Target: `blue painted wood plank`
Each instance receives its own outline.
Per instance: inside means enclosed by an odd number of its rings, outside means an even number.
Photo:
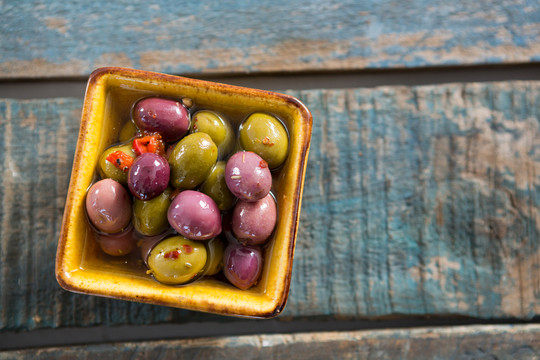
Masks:
[[[146,1],[112,1],[75,2],[30,0],[26,1],[3,1],[0,7],[0,78],[32,78],[86,76],[98,66],[123,66],[163,72],[188,74],[276,72],[330,70],[405,68],[445,65],[523,63],[540,61],[540,8],[535,0],[476,1],[443,3],[426,0],[411,2],[392,0],[327,0],[290,2],[279,0],[264,4],[254,0],[213,3],[164,1],[153,3]]]
[[[40,359],[63,358],[118,360],[137,358],[186,359],[230,358],[251,360],[260,359],[281,359],[290,358],[293,353],[295,359],[402,359],[406,360],[447,359],[537,359],[540,352],[540,326],[535,324],[513,326],[507,325],[380,330],[340,332],[324,332],[289,334],[255,335],[215,338],[105,344],[18,350],[0,352],[0,360],[15,359]]]
[[[452,85],[420,87],[386,87],[375,89],[302,91],[294,93],[312,110],[314,118],[312,144],[307,171],[290,303],[283,315],[303,313],[350,317],[396,314],[456,314],[484,317],[509,317],[529,318],[540,312],[540,129],[538,83],[517,83]]]
[[[312,143],[308,164],[289,301],[279,320],[284,321],[306,317],[352,319],[402,314],[415,315],[460,315],[484,318],[513,318],[528,319],[540,312],[540,82],[505,82],[497,83],[362,89],[288,91],[303,101],[314,114]],[[0,162],[5,170],[0,180],[0,330],[28,330],[53,327],[234,321],[228,318],[180,310],[69,293],[59,287],[54,277],[54,258],[82,106],[81,99],[49,99],[45,100],[0,100]]]

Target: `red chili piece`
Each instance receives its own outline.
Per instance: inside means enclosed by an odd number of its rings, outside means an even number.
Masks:
[[[133,158],[125,153],[119,150],[112,153],[107,156],[106,160],[110,162],[116,167],[124,172],[127,172],[132,165],[133,163]]]
[[[269,146],[273,146],[274,144],[275,143],[271,142],[269,137],[267,136],[265,136],[262,141],[263,144]]]
[[[182,246],[184,249],[185,253],[189,254],[193,252],[193,250],[192,246],[191,246],[187,244],[183,244]]]
[[[265,160],[261,160],[259,163],[259,167],[262,168],[267,168],[268,166],[267,162]]]
[[[159,134],[154,134],[156,135],[151,135],[140,138],[134,139],[133,144],[132,144],[134,152],[138,155],[149,152],[157,154],[163,156],[165,152],[164,144]]]
[[[182,252],[178,249],[174,250],[172,250],[164,254],[164,258],[169,259],[178,259],[181,253]]]

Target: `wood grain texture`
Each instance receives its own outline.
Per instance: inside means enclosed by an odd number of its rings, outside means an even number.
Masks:
[[[483,317],[511,317],[528,318],[540,312],[540,102],[538,83],[502,83],[417,87],[388,87],[368,89],[310,91],[297,93],[313,113],[314,125],[303,203],[289,314],[368,316],[392,314],[458,314]]]
[[[309,317],[337,319],[353,319],[401,314],[420,315],[461,315],[485,318],[513,318],[528,319],[540,312],[540,82],[506,82],[487,84],[456,84],[416,87],[385,87],[370,89],[288,91],[307,105],[314,117],[311,151],[308,163],[289,302],[279,319],[283,321]],[[68,293],[60,288],[54,278],[55,251],[77,133],[82,103],[81,99],[0,100],[0,162],[5,170],[0,182],[0,237],[0,330],[12,330],[109,325],[235,321],[227,318],[181,310]]]
[[[239,73],[406,68],[444,65],[520,63],[540,61],[540,8],[535,0],[467,1],[442,3],[426,0],[421,1],[377,0],[356,1],[352,0],[301,1],[292,3],[284,0],[263,4],[254,0],[235,2],[178,2],[169,0],[152,3],[145,1],[77,1],[0,1],[0,78],[31,78],[85,76],[99,66],[123,66],[170,73],[196,74],[219,73]]]
[[[440,328],[426,328],[366,331],[307,333],[276,335],[256,335],[235,337],[211,338],[133,343],[122,343],[50,348],[0,352],[0,359],[41,359],[64,358],[116,360],[131,359],[231,359],[287,359],[293,357],[298,360],[311,359],[418,359],[537,359],[540,352],[540,325],[527,325],[511,326],[502,325],[498,326],[479,326]]]

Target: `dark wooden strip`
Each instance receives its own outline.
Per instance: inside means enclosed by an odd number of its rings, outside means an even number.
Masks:
[[[498,326],[480,326],[362,331],[309,333],[210,338],[132,343],[123,343],[35,349],[0,352],[0,359],[39,359],[62,358],[92,359],[96,358],[117,360],[137,358],[180,359],[232,358],[241,359],[284,359],[293,357],[300,360],[305,359],[438,359],[537,359],[540,352],[540,325],[524,325],[514,326],[500,325]]]
[[[199,74],[345,70],[424,67],[425,66],[495,64],[539,62],[540,58],[540,9],[534,1],[507,0],[494,4],[489,0],[447,3],[443,6],[436,2],[427,0],[413,2],[372,0],[359,2],[354,0],[304,1],[292,3],[282,0],[263,5],[253,0],[223,4],[219,2],[204,5],[197,2],[179,3],[169,0],[153,4],[143,1],[95,1],[90,4],[30,1],[12,1],[0,7],[0,78],[39,78],[85,76],[99,66],[123,66],[170,73]]]
[[[485,318],[529,318],[540,313],[540,120],[540,82],[505,82],[501,83],[364,89],[290,91],[310,108],[314,117],[311,152],[308,164],[289,301],[279,320],[318,317],[354,319],[401,314],[418,315],[461,315]],[[56,246],[80,116],[81,100],[77,99],[24,100],[0,100],[0,161],[4,169],[0,182],[1,223],[0,284],[0,330],[27,330],[54,327],[230,321],[234,319],[179,310],[68,293],[60,288],[53,277]]]

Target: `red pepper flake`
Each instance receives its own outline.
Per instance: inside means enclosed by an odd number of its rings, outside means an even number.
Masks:
[[[198,126],[197,128],[197,121],[199,120],[194,120],[192,128],[194,129],[192,130],[197,130]]]
[[[259,167],[262,168],[267,168],[268,166],[267,162],[265,160],[261,160],[259,163]]]
[[[187,244],[183,244],[182,247],[183,247],[186,254],[189,254],[193,252],[193,247],[191,245]]]
[[[107,156],[106,160],[110,162],[116,167],[124,172],[127,172],[132,165],[133,163],[133,158],[127,154],[122,151],[118,150],[118,151],[113,152]]]
[[[169,259],[178,259],[181,253],[182,252],[178,249],[174,250],[171,250],[164,254],[164,258]]]
[[[271,142],[269,137],[267,136],[265,136],[265,137],[262,141],[263,144],[269,146],[273,146],[274,144],[275,143]]]
[[[134,152],[138,155],[149,152],[157,154],[163,156],[165,153],[165,147],[163,142],[161,139],[161,135],[157,134],[152,135],[148,135],[141,138],[134,139],[132,145]]]

